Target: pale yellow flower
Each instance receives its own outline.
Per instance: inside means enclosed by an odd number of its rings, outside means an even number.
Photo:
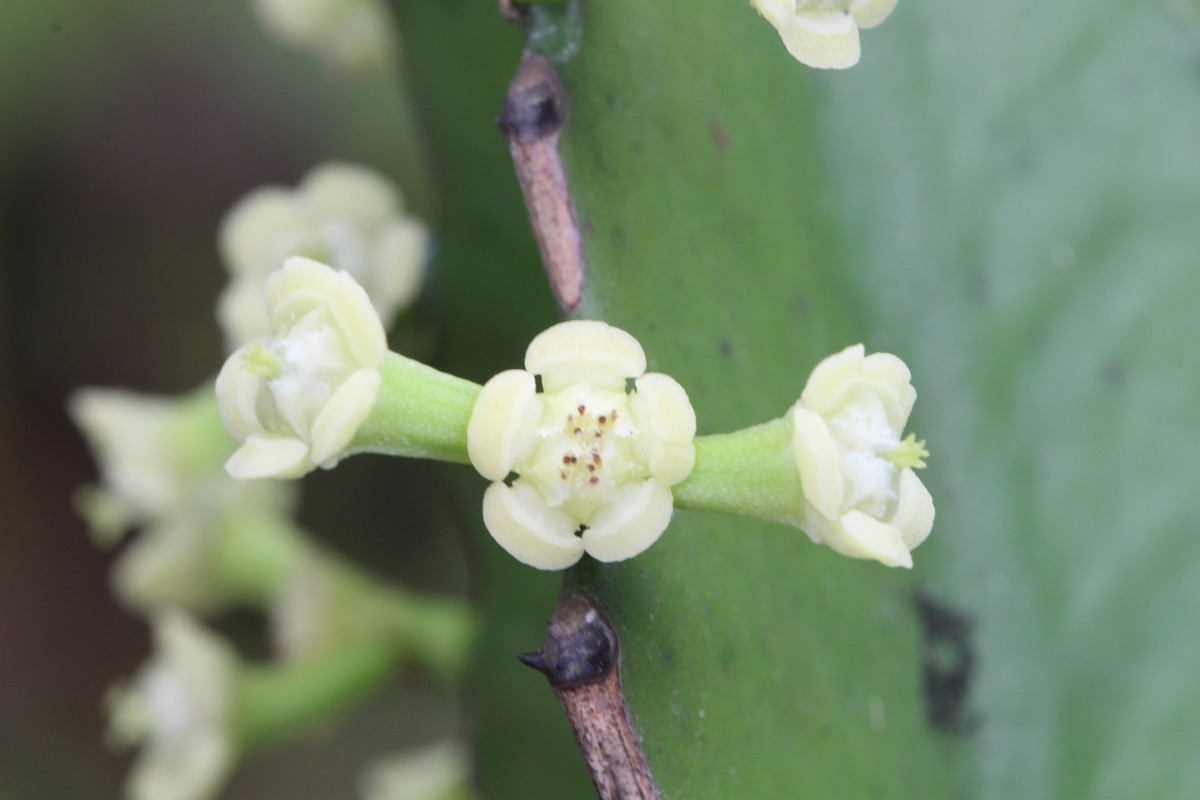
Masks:
[[[272,337],[245,344],[228,358],[217,379],[216,388],[222,418],[228,431],[243,444],[225,464],[234,478],[297,477],[319,466],[333,467],[376,402],[381,386],[380,368],[388,352],[383,325],[364,291],[349,274],[305,258],[292,258],[264,284]]]
[[[859,30],[873,27],[883,22],[897,5],[897,0],[750,0],[751,4],[777,29],[789,52],[800,62],[812,67],[830,69],[843,69],[856,65],[860,58]]]
[[[294,190],[274,186],[259,188],[242,199],[225,215],[219,234],[219,251],[232,279],[218,301],[217,314],[231,349],[270,332],[263,296],[263,282],[290,256],[304,256],[348,272],[365,290],[385,323],[415,298],[424,275],[429,236],[425,225],[404,211],[402,198],[395,186],[378,172],[362,166],[333,162],[314,168]]]
[[[111,737],[122,746],[140,745],[140,752],[128,780],[127,793],[131,800],[203,800],[214,797],[235,762],[231,720],[237,659],[226,644],[181,612],[163,612],[153,619],[155,654],[129,686],[117,688],[110,694]]]
[[[495,539],[518,560],[540,569],[562,569],[578,561],[585,551],[600,561],[620,561],[641,553],[658,539],[669,523],[674,506],[670,487],[688,477],[694,462],[695,415],[684,390],[673,378],[657,373],[644,374],[646,362],[642,346],[629,334],[600,322],[578,321],[557,324],[534,339],[525,355],[526,370],[509,370],[493,377],[480,393],[468,426],[468,450],[473,466],[492,482],[484,497],[484,522]]]
[[[925,444],[912,436],[900,439],[916,398],[908,367],[894,355],[879,352],[866,357],[864,347],[859,343],[825,359],[814,370],[792,414],[794,427],[792,450],[805,498],[801,526],[812,539],[850,557],[875,559],[889,566],[912,567],[911,551],[927,538],[933,524],[934,508],[930,494],[913,470],[924,466]]]

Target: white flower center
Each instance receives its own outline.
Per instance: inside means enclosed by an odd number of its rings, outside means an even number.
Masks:
[[[889,424],[883,403],[875,392],[863,391],[842,409],[828,418],[827,423],[841,451],[845,484],[845,493],[842,512],[857,509],[877,518],[884,518],[897,497],[896,487],[899,471],[889,455],[900,447],[899,433]]]
[[[272,343],[268,349],[280,358],[281,364],[278,374],[268,381],[276,412],[291,431],[298,434],[311,430],[313,422],[327,403],[330,397],[352,369],[350,358],[337,331],[327,324],[302,333],[296,333]]]
[[[524,469],[517,470],[520,475],[532,479],[550,507],[561,507],[577,519],[587,519],[627,481],[648,478],[649,469],[635,458],[633,442],[636,432],[625,393],[595,389],[585,385],[576,385],[550,395],[545,395],[545,410],[537,434],[539,439]]]

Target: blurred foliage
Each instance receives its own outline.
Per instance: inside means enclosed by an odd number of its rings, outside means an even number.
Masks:
[[[980,5],[904,0],[890,21],[864,36],[864,63],[847,73],[813,73],[790,60],[772,29],[743,2],[585,0],[579,53],[561,68],[573,110],[561,144],[586,237],[589,276],[583,316],[603,318],[639,336],[652,363],[687,386],[705,434],[744,426],[782,414],[819,358],[855,340],[905,358],[920,394],[912,425],[934,453],[924,476],[938,504],[938,523],[909,575],[843,559],[787,528],[681,512],[656,548],[624,565],[583,565],[569,579],[599,592],[623,634],[626,689],[655,774],[668,797],[1192,797],[1199,790],[1198,642],[1189,625],[1200,605],[1200,520],[1190,497],[1200,466],[1199,234],[1200,48],[1194,1]],[[102,688],[142,659],[145,632],[107,597],[106,555],[95,552],[69,509],[70,490],[91,474],[80,442],[61,413],[65,392],[82,383],[182,392],[214,373],[222,354],[210,311],[223,277],[214,247],[215,226],[230,203],[261,182],[294,183],[314,162],[359,159],[395,176],[439,239],[429,288],[393,338],[398,347],[475,381],[519,363],[528,338],[555,319],[502,138],[492,125],[523,43],[487,1],[405,0],[396,4],[404,42],[402,76],[352,84],[267,38],[242,1],[200,4],[8,2],[0,16],[0,473],[4,527],[0,553],[0,796],[111,796],[124,766],[100,748]],[[307,480],[304,519],[333,545],[420,589],[471,592],[490,617],[462,720],[480,743],[482,782],[490,797],[589,797],[587,779],[551,693],[512,657],[537,645],[560,580],[511,562],[478,524],[480,479],[468,470],[365,457]],[[445,698],[429,686],[399,689],[331,735],[251,761],[227,796],[342,797],[366,758],[459,724]]]

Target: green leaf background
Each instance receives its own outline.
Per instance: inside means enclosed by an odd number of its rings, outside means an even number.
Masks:
[[[882,27],[863,33],[864,61],[846,73],[809,71],[790,58],[767,22],[740,0],[583,0],[577,55],[559,67],[573,108],[560,144],[584,231],[589,273],[582,313],[628,329],[643,342],[653,368],[675,375],[689,389],[702,434],[744,427],[780,415],[797,397],[814,363],[855,341],[902,356],[920,394],[910,428],[929,441],[924,476],[939,510],[911,573],[847,560],[780,526],[679,511],[663,540],[643,556],[618,565],[583,564],[566,581],[599,594],[622,634],[624,689],[666,798],[1187,798],[1200,794],[1200,8],[1193,1],[968,3],[904,0]],[[76,796],[95,774],[114,781],[91,711],[105,683],[135,665],[143,646],[129,630],[89,635],[78,610],[104,596],[103,563],[68,529],[67,492],[86,475],[45,409],[78,383],[127,383],[142,389],[185,390],[220,361],[216,330],[204,327],[220,280],[211,232],[225,207],[256,182],[292,182],[312,163],[334,156],[364,160],[396,175],[439,238],[430,287],[402,335],[426,358],[476,381],[519,363],[526,342],[555,318],[495,117],[522,49],[489,2],[406,0],[394,4],[404,37],[403,80],[353,86],[259,33],[242,2],[181,9],[114,1],[104,15],[78,3],[16,4],[5,32],[0,795],[6,785],[40,797]],[[464,719],[480,747],[480,779],[488,797],[590,797],[569,730],[543,680],[512,656],[535,647],[562,580],[512,563],[477,522],[482,480],[467,470],[358,459],[312,482],[307,509],[331,540],[356,554],[388,553],[398,574],[437,589],[470,584],[487,617]],[[416,513],[434,533],[464,528],[470,581],[405,563],[410,548],[427,547],[395,533],[411,510],[368,501],[400,485],[429,507]],[[156,124],[171,134],[153,142],[226,165],[223,179],[170,172],[157,184],[146,140],[132,160],[111,142]],[[301,777],[286,778],[314,748],[251,765],[228,796],[320,791]],[[952,715],[931,725],[928,672],[965,666],[968,678]],[[130,111],[193,108],[195,133]],[[964,622],[955,641],[936,640],[931,607]],[[113,308],[129,308],[129,297],[154,297],[142,315],[113,329]],[[337,532],[348,496],[363,534]],[[71,667],[79,644],[113,656]],[[453,562],[457,554],[417,552],[412,564]],[[107,212],[112,192],[140,200]],[[373,722],[356,734],[381,749]],[[92,301],[106,287],[127,305]]]

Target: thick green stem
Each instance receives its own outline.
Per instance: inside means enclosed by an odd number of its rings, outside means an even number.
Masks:
[[[350,444],[347,452],[372,452],[411,457],[429,458],[458,463],[468,463],[466,430],[475,401],[482,387],[472,382],[449,375],[395,353],[389,353],[381,369],[383,382],[378,401]]]
[[[793,427],[790,414],[773,421],[731,433],[698,437],[695,441],[696,461],[693,471],[685,481],[673,487],[676,507],[736,515],[795,525],[799,523],[803,502],[803,493],[791,449]]]
[[[234,728],[236,740],[242,750],[249,750],[273,743],[336,718],[376,691],[392,674],[398,657],[387,643],[365,635],[312,659],[280,667],[245,667],[240,674],[236,690]]]

